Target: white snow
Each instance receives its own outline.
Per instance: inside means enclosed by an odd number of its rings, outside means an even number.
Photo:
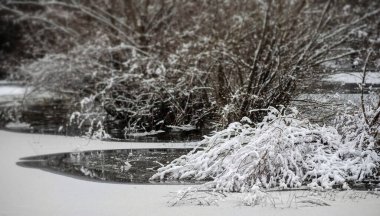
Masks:
[[[27,91],[27,89],[25,87],[12,85],[0,85],[0,103],[2,106],[6,105],[10,106],[16,103],[16,101],[22,99],[22,98],[25,94]]]
[[[360,104],[361,100],[361,94],[341,94],[335,93],[337,94],[300,94],[295,100],[312,101],[322,103],[331,103],[333,102],[338,103],[343,103],[348,104],[346,103]]]
[[[21,86],[0,86],[0,96],[18,95],[24,95],[26,91],[26,88]]]
[[[369,195],[365,192],[356,192],[350,195],[367,198],[353,199],[349,198],[343,199],[328,200],[331,206],[287,208],[280,208],[275,208],[271,206],[259,206],[255,207],[243,206],[240,201],[241,195],[235,194],[220,202],[218,206],[186,206],[168,207],[167,203],[178,190],[187,188],[189,186],[177,185],[147,185],[125,184],[110,184],[85,181],[54,174],[40,170],[20,167],[15,164],[21,157],[51,153],[82,150],[105,149],[134,148],[163,147],[187,147],[185,143],[138,143],[106,142],[81,138],[33,134],[28,134],[0,131],[0,215],[34,215],[38,216],[51,215],[79,215],[83,216],[112,215],[134,216],[145,215],[217,215],[221,216],[230,215],[306,215],[310,216],[317,215],[340,215],[344,216],[355,215],[378,215],[380,208],[380,200],[374,195]],[[284,198],[292,195],[287,192],[281,192]],[[342,197],[348,192],[339,192],[338,196]],[[304,202],[313,203],[312,199]]]
[[[19,81],[4,80],[0,80],[0,84],[1,86],[8,85],[22,85],[23,83]]]
[[[38,101],[42,101],[48,98],[62,98],[62,95],[49,91],[45,90],[37,90],[33,87],[23,86],[20,84],[7,81],[3,82],[0,82],[0,103],[3,105],[13,105],[24,98],[26,96],[29,103],[37,103]]]
[[[22,129],[20,130],[26,129],[30,129],[30,125],[29,123],[19,122],[11,122],[7,124],[6,123],[5,128],[10,129]]]
[[[355,72],[351,72],[353,73],[339,73],[331,75],[321,80],[325,81],[330,82],[351,83],[362,83],[362,81],[363,73]],[[366,77],[365,82],[369,84],[380,84],[380,72],[368,72],[366,75]]]

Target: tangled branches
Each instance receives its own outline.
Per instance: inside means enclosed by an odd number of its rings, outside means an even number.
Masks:
[[[249,112],[252,110],[287,104],[296,91],[301,80],[314,72],[318,65],[326,61],[344,57],[361,51],[361,47],[353,49],[341,49],[357,37],[357,32],[368,29],[373,25],[363,25],[367,20],[371,21],[380,11],[376,3],[363,6],[353,5],[354,9],[359,8],[359,13],[347,13],[341,10],[342,3],[334,1],[222,1],[175,1],[171,0],[157,1],[117,1],[113,4],[103,0],[91,1],[10,1],[0,4],[0,9],[9,19],[19,22],[25,22],[36,29],[52,31],[57,37],[65,35],[66,51],[60,46],[42,52],[43,57],[25,64],[21,68],[32,76],[32,85],[48,88],[51,83],[50,90],[69,94],[77,106],[79,121],[88,121],[88,125],[97,125],[98,120],[106,128],[112,129],[145,131],[165,129],[169,125],[192,125],[199,128],[210,127],[223,127],[246,116],[256,122],[263,120],[265,112]],[[87,53],[88,47],[93,47],[92,52]],[[33,38],[40,41],[44,38]]]

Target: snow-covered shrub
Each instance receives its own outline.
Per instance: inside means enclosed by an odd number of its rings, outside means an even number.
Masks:
[[[368,95],[362,96],[363,98],[362,105],[352,103],[347,105],[344,113],[340,115],[336,118],[336,122],[337,128],[343,136],[345,143],[353,143],[356,147],[361,148],[366,148],[368,147],[373,148],[378,141],[379,143],[380,123],[380,99],[379,95],[374,92],[370,92]]]
[[[265,113],[248,111],[289,103],[297,88],[299,80],[315,72],[315,68],[323,62],[356,53],[361,47],[348,52],[340,48],[354,39],[357,31],[366,31],[373,23],[379,11],[376,3],[352,5],[358,13],[344,13],[341,9],[342,3],[338,1],[314,1],[306,2],[302,0],[286,1],[230,1],[220,4],[214,1],[151,1],[147,0],[117,1],[112,4],[107,0],[87,1],[48,1],[42,0],[23,2],[10,0],[0,4],[0,11],[7,13],[11,20],[21,20],[35,29],[29,36],[39,35],[49,29],[66,40],[53,40],[51,44],[58,47],[52,48],[48,47],[22,69],[33,76],[33,85],[63,93],[74,99],[82,120],[86,118],[86,125],[99,125],[95,122],[102,121],[103,128],[119,129],[128,133],[136,130],[140,132],[163,129],[168,125],[192,125],[198,128],[213,127],[225,128],[228,124],[247,116],[254,122],[261,121]],[[51,37],[35,38],[42,44],[50,44]],[[33,10],[25,9],[34,6]],[[44,24],[34,25],[35,22]]]
[[[6,106],[0,107],[0,128],[1,128],[5,127],[7,123],[12,122],[18,122],[20,118],[19,112],[20,106],[17,104],[12,105],[14,106]]]
[[[61,94],[67,94],[78,98],[88,95],[89,87],[94,91],[101,90],[96,87],[103,78],[109,76],[113,70],[107,65],[108,55],[112,55],[108,48],[110,41],[106,35],[99,35],[97,39],[91,40],[84,44],[76,46],[66,53],[60,53],[48,54],[40,58],[20,66],[19,70],[23,71],[29,79],[35,91],[48,91]]]
[[[158,171],[151,179],[156,180],[178,180],[182,179],[211,180],[213,188],[222,191],[249,191],[253,188],[270,188],[274,187],[287,188],[294,188],[306,185],[312,188],[329,189],[336,185],[344,185],[348,182],[376,175],[376,167],[379,166],[380,159],[377,153],[369,146],[363,146],[359,147],[349,140],[345,142],[334,127],[320,126],[315,124],[311,124],[306,120],[297,120],[297,112],[294,108],[289,112],[284,109],[269,108],[268,114],[263,121],[253,126],[237,122],[230,124],[228,128],[206,138],[192,151],[188,154],[180,157]]]

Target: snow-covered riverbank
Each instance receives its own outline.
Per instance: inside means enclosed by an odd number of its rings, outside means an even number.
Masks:
[[[28,134],[0,131],[0,166],[1,170],[0,181],[0,215],[92,215],[178,215],[293,215],[377,215],[380,211],[380,198],[365,192],[352,192],[348,197],[347,192],[336,192],[333,199],[327,197],[327,202],[332,206],[301,207],[305,205],[294,205],[290,208],[283,204],[281,209],[270,206],[261,206],[251,207],[243,206],[241,194],[235,194],[220,202],[218,206],[193,206],[187,205],[183,206],[169,207],[167,203],[178,190],[187,188],[189,186],[177,185],[151,185],[113,184],[90,182],[54,174],[36,169],[29,169],[17,166],[16,162],[22,157],[43,154],[62,152],[101,149],[140,148],[153,148],[188,147],[188,144],[164,143],[137,143],[105,142],[80,138],[33,134]],[[291,196],[293,192],[281,192],[281,196],[285,198]],[[351,195],[362,198],[356,198]]]

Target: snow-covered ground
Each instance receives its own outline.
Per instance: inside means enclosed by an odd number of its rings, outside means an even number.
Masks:
[[[323,79],[321,80],[329,82],[350,83],[362,83],[363,73],[355,72],[351,72],[349,73],[339,73],[330,75]],[[380,84],[380,72],[369,72],[366,74],[365,81],[368,84]]]
[[[54,174],[36,169],[29,169],[17,166],[16,162],[22,157],[43,154],[83,150],[133,148],[153,148],[188,147],[187,143],[139,143],[105,142],[81,138],[33,134],[28,134],[0,131],[0,215],[36,215],[40,216],[47,215],[88,215],[92,216],[99,215],[177,215],[270,215],[340,215],[344,216],[353,215],[379,215],[380,209],[380,197],[366,192],[336,192],[334,196],[326,195],[326,201],[332,206],[305,207],[314,201],[301,202],[289,208],[286,202],[293,203],[289,197],[294,197],[294,192],[281,192],[279,197],[285,198],[280,208],[275,208],[269,205],[252,207],[244,206],[242,200],[242,194],[234,194],[219,202],[219,206],[199,206],[185,205],[169,207],[167,203],[178,190],[190,187],[182,185],[147,185],[125,184],[114,184],[91,182]]]
[[[24,87],[15,85],[0,85],[0,105],[4,105],[7,104],[11,105],[15,103],[18,100],[22,99],[23,97],[27,91],[28,90]]]
[[[25,87],[17,86],[0,86],[0,96],[9,95],[22,95],[24,94],[26,90]]]
[[[4,106],[5,105],[13,106],[16,103],[21,100],[26,96],[27,96],[29,104],[30,103],[36,103],[39,101],[43,101],[49,98],[60,98],[62,97],[52,92],[46,91],[36,91],[33,87],[27,86],[22,86],[21,84],[7,81],[1,81],[0,84],[0,105]]]

